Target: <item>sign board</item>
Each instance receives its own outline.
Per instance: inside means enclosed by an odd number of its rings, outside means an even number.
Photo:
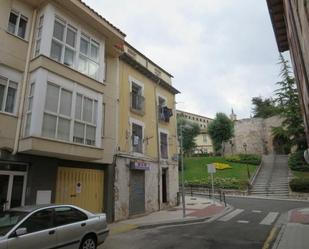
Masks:
[[[214,164],[207,164],[208,172],[209,173],[214,174],[212,173],[216,173],[216,169]]]
[[[150,170],[150,166],[149,163],[136,161],[133,162],[132,160],[130,163],[130,169],[137,170],[143,170],[148,171]]]
[[[81,184],[79,181],[76,185],[76,193],[81,193],[82,189]]]
[[[50,204],[51,202],[51,197],[52,191],[48,190],[38,190],[37,192],[36,199],[36,203],[37,205],[44,204]]]

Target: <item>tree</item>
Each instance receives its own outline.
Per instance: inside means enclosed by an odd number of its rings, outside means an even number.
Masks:
[[[278,114],[279,113],[279,109],[276,105],[274,100],[271,98],[267,98],[263,99],[262,97],[254,97],[253,99],[252,97],[252,102],[253,106],[252,110],[254,115],[254,118],[266,118],[271,117]]]
[[[223,143],[228,141],[229,139],[233,137],[234,131],[234,125],[232,121],[223,113],[217,113],[215,119],[209,124],[208,128],[208,132],[212,140],[214,146],[214,150],[218,152],[221,148],[222,150],[222,155],[224,152],[224,148]]]
[[[184,153],[186,155],[191,155],[196,147],[195,138],[200,132],[200,129],[198,124],[191,122],[188,121],[182,118],[177,118],[177,125],[178,137],[180,140],[180,136],[183,135],[183,142],[182,140]]]
[[[282,80],[276,83],[280,86],[275,92],[275,100],[279,108],[279,112],[280,116],[284,119],[282,126],[273,128],[273,134],[278,137],[288,138],[290,146],[296,145],[298,149],[305,149],[306,145],[304,125],[302,116],[301,111],[295,79],[292,74],[291,69],[287,60],[285,60],[282,54],[280,54],[279,63],[281,66],[281,70],[280,75]]]

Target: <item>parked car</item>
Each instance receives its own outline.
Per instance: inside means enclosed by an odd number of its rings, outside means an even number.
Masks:
[[[27,206],[15,208],[0,213],[0,249],[45,249],[49,248],[78,249],[95,249],[98,245],[103,243],[107,236],[109,231],[107,227],[106,218],[106,214],[94,214],[75,206],[69,205],[46,205],[44,206]]]

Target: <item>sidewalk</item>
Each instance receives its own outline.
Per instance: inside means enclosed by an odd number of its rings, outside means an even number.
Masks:
[[[139,228],[145,228],[156,227],[166,225],[171,225],[188,223],[201,222],[214,216],[221,214],[226,211],[231,209],[231,207],[225,207],[224,203],[214,202],[207,198],[186,196],[186,216],[187,217],[183,218],[182,204],[176,207],[151,213],[142,217],[134,218],[110,224],[109,223],[110,234],[116,234]]]
[[[291,210],[288,214],[288,220],[286,224],[282,228],[279,234],[273,247],[273,249],[307,249],[309,245],[309,208],[304,208],[302,209],[297,209]]]

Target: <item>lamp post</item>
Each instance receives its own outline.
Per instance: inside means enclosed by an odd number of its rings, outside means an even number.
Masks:
[[[185,195],[184,190],[185,192],[184,183],[184,172],[183,155],[183,132],[184,128],[191,129],[192,127],[191,125],[187,124],[181,124],[180,127],[180,138],[181,160],[181,180],[182,196],[182,200],[183,218],[187,217],[186,216],[185,198]]]
[[[250,182],[250,173],[249,168],[247,162],[246,164],[247,172],[248,179]],[[245,143],[243,143],[243,147],[245,151],[245,155],[247,155],[247,144]]]

